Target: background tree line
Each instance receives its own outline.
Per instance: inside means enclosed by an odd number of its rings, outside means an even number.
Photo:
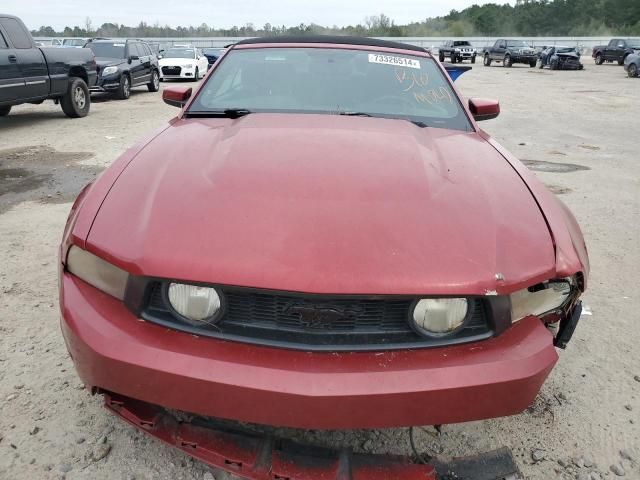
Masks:
[[[385,14],[368,17],[360,24],[341,27],[331,27],[302,23],[296,26],[278,26],[268,23],[260,28],[250,23],[225,29],[217,28],[204,23],[196,27],[150,25],[143,21],[134,27],[113,23],[105,23],[96,29],[88,17],[83,26],[66,27],[59,33],[49,26],[43,26],[31,32],[36,36],[90,37],[94,36],[117,37],[223,37],[325,34],[402,37],[407,36],[583,36],[640,35],[640,0],[518,0],[515,6],[491,3],[480,6],[474,5],[461,11],[452,10],[447,16],[431,18],[405,25],[398,25]]]

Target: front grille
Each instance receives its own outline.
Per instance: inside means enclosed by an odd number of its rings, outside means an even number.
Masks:
[[[162,73],[165,75],[180,75],[181,73],[181,67],[177,66],[163,66],[162,69]]]
[[[316,350],[405,348],[411,346],[437,346],[483,339],[493,335],[487,307],[483,298],[473,298],[469,300],[470,314],[465,326],[454,335],[444,338],[426,338],[416,333],[411,327],[408,320],[415,299],[407,297],[356,297],[295,294],[229,287],[222,288],[223,302],[223,315],[214,325],[192,326],[175,315],[169,306],[161,282],[153,282],[149,287],[146,305],[142,313],[143,319],[196,334],[269,345]]]

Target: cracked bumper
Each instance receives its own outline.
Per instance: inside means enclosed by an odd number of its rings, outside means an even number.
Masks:
[[[222,469],[242,478],[260,480],[331,480],[385,480],[402,478],[408,480],[436,480],[435,468],[430,465],[413,464],[407,457],[380,455],[354,454],[349,451],[338,451],[308,446],[230,428],[207,428],[179,422],[154,405],[107,393],[105,397],[105,406],[117,416],[148,434],[211,466]]]
[[[201,338],[137,320],[122,303],[67,274],[62,274],[60,289],[63,335],[79,375],[86,385],[165,407],[203,415],[246,422],[300,428],[336,429],[389,427],[454,423],[509,415],[521,412],[531,404],[557,359],[552,337],[539,320],[532,317],[522,320],[498,337],[481,342],[443,348],[381,352],[308,352],[261,347],[209,338]]]

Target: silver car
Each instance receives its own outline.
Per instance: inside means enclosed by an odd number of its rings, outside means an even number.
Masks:
[[[624,61],[624,68],[627,73],[629,77],[638,77],[640,70],[640,53],[634,53],[627,56]]]

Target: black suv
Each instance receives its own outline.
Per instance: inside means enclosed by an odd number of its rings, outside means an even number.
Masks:
[[[150,92],[157,92],[159,88],[159,67],[157,57],[147,43],[139,40],[108,40],[100,39],[88,42],[86,47],[91,49],[95,55],[98,68],[98,80],[96,85],[91,88],[91,92],[105,92],[114,93],[118,99],[129,99],[131,88],[146,85]]]

